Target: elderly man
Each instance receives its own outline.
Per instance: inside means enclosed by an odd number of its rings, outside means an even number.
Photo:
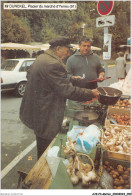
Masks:
[[[88,83],[88,81],[99,79],[100,79],[100,82],[104,80],[104,74],[105,76],[104,70],[101,65],[100,60],[98,55],[93,53],[91,49],[91,45],[92,41],[88,38],[89,37],[83,36],[80,41],[79,44],[79,50],[76,51],[75,54],[74,54],[68,58],[66,65],[68,73],[68,76],[73,85],[78,86],[84,88],[93,89],[97,88],[97,82]]]
[[[66,37],[59,37],[52,40],[48,43],[51,45],[49,50],[45,51],[44,54],[39,55],[35,61],[31,66],[28,75],[28,79],[24,95],[22,101],[20,109],[20,118],[25,125],[30,128],[33,129],[36,136],[37,144],[37,153],[39,158],[52,140],[61,129],[62,122],[64,117],[64,113],[66,101],[66,99],[74,100],[79,101],[85,101],[90,100],[94,97],[99,95],[98,90],[92,90],[81,88],[76,87],[72,85],[72,84],[67,77],[67,73],[64,63],[63,65],[63,61],[69,54],[70,40]]]

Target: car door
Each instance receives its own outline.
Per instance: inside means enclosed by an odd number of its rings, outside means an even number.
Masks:
[[[22,64],[19,69],[19,75],[18,82],[23,81],[27,81],[26,74],[27,76],[27,72],[31,64],[33,64],[34,60],[25,60]]]

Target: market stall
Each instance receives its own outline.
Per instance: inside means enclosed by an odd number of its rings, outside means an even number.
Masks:
[[[48,44],[44,44],[38,45],[36,46],[42,49],[40,50],[45,50],[49,49],[50,45],[51,44],[46,43]],[[91,46],[91,49],[95,51],[101,51],[101,48],[93,46]],[[73,50],[79,49],[79,45],[77,44],[71,44],[71,45],[73,48]]]
[[[23,188],[32,189],[130,189],[130,181],[131,183],[130,175],[131,167],[130,169],[131,153],[130,145],[131,139],[131,124],[126,126],[121,120],[115,125],[112,120],[114,116],[110,117],[113,112],[117,116],[121,115],[122,107],[126,115],[124,119],[124,122],[128,122],[130,118],[130,110],[131,100],[118,91],[114,90],[110,91],[110,89],[101,93],[105,99],[104,105],[101,101],[93,100],[90,102],[81,103],[78,111],[74,107],[69,113],[72,122],[67,133],[59,133],[53,140],[47,149],[31,170],[23,182]],[[110,103],[106,101],[106,100],[115,97],[119,98]]]
[[[36,51],[34,52],[41,50],[41,48],[37,46],[33,46],[25,44],[15,43],[1,43],[2,58],[4,59],[11,58],[22,58],[31,57],[33,52]]]
[[[33,46],[25,44],[15,43],[1,43],[1,49],[4,50],[34,50],[32,51],[36,50],[40,50],[41,48],[37,46]]]

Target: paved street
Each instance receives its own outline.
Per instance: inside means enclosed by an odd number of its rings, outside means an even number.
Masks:
[[[18,156],[18,161],[20,160],[20,156],[23,151],[31,144],[32,144],[35,139],[35,137],[32,130],[27,129],[21,122],[19,118],[19,109],[21,101],[21,98],[16,98],[13,93],[9,92],[11,93],[6,93],[2,94],[1,99],[1,137],[2,135],[1,142],[1,168],[3,172],[4,170],[4,174],[7,173],[2,179],[1,184],[1,188],[4,189],[16,189],[18,180],[18,175],[17,171],[21,168],[26,168],[29,170],[32,168],[35,163],[37,159],[36,154],[36,147],[33,148],[33,152],[31,151],[22,158],[21,161],[16,164],[17,161],[13,161],[14,158]],[[33,160],[28,160],[29,156],[31,156]]]
[[[21,98],[16,98],[13,93],[9,92],[11,93],[2,93],[1,98],[1,165],[2,173],[3,177],[1,183],[1,188],[4,189],[16,189],[17,187],[18,178],[19,176],[17,172],[20,168],[25,168],[29,170],[33,167],[37,160],[36,151],[36,147],[35,143],[33,143],[35,140],[35,136],[32,130],[30,130],[23,125],[19,118],[19,109],[21,101]],[[108,68],[108,74],[111,78],[106,81],[108,85],[116,81],[115,77],[115,68],[116,67],[112,66]],[[127,71],[129,70],[130,66],[128,63],[127,67]],[[105,85],[102,83],[98,84],[101,85]]]

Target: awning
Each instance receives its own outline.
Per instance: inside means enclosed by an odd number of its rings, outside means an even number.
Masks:
[[[42,49],[40,50],[45,50],[49,49],[50,45],[48,44],[44,44],[40,45],[36,45]],[[91,49],[94,50],[101,51],[103,49],[93,46],[91,46]],[[73,47],[73,49],[79,49],[79,48],[78,44],[71,44]]]
[[[101,51],[102,49],[98,47],[92,46],[91,45],[91,50]],[[71,44],[73,47],[73,49],[79,49],[79,48],[78,44]]]
[[[1,43],[1,50],[23,50],[28,51],[29,50],[36,51],[41,50],[41,47],[28,45],[24,44],[14,43]]]
[[[23,44],[15,43],[1,43],[1,50],[26,50],[24,51],[29,50],[37,51],[40,50],[45,50],[49,49],[50,45],[48,44],[37,45],[37,46]],[[101,48],[95,47],[96,46],[91,46],[91,49],[94,50],[101,51]],[[79,48],[78,44],[71,44],[73,47],[73,49],[77,49]]]
[[[38,45],[36,46],[40,48],[40,49],[45,51],[45,50],[49,49],[50,45],[51,44],[41,44],[43,45]]]
[[[130,48],[132,46],[130,45],[120,45],[121,48],[125,47],[123,48],[127,47]]]

